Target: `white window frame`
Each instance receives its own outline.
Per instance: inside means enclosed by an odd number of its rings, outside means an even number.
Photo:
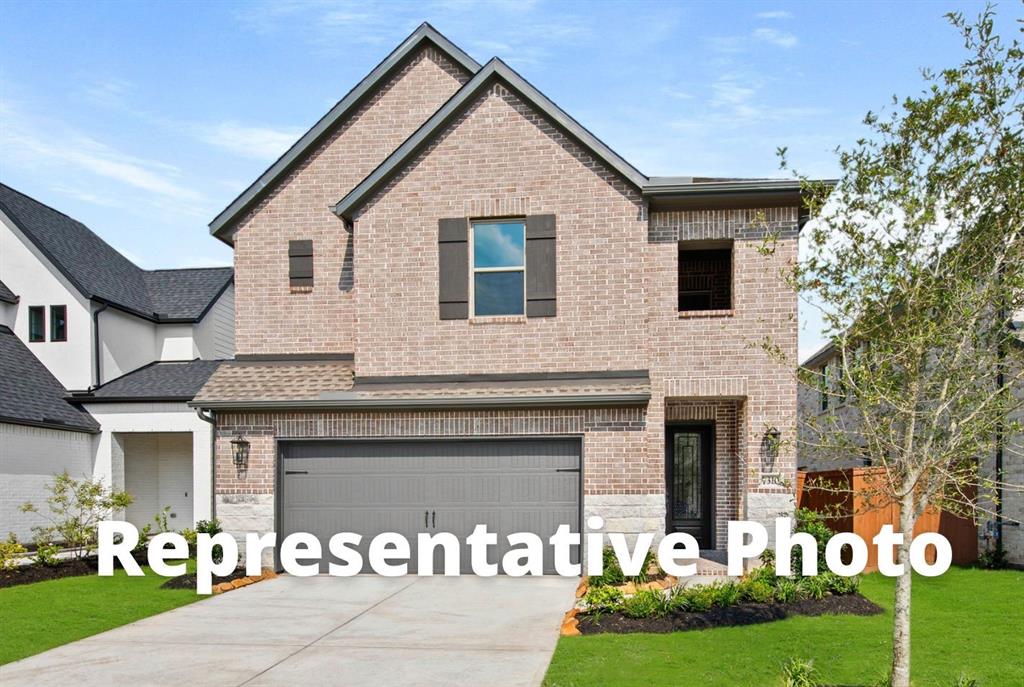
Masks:
[[[526,225],[525,218],[483,218],[470,221],[470,226],[468,247],[470,268],[469,273],[469,309],[470,317],[476,318],[503,317],[525,317],[527,301],[526,296]],[[521,267],[487,267],[477,268],[475,264],[475,229],[477,224],[483,225],[492,224],[511,224],[516,223],[521,225],[523,234],[523,262]],[[475,308],[475,277],[477,273],[502,273],[505,272],[521,272],[523,276],[523,309],[521,313],[496,315],[477,315]]]

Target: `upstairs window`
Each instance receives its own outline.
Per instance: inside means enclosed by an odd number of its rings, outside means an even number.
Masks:
[[[831,384],[830,377],[830,366],[827,364],[820,369],[820,378],[819,382],[820,386],[820,409],[822,412],[827,411],[830,405]]]
[[[289,266],[289,285],[292,290],[307,291],[313,288],[313,240],[291,240],[288,248]]]
[[[492,221],[472,223],[472,299],[474,316],[512,316],[525,314],[526,292],[526,230],[524,221]]]
[[[732,276],[733,248],[731,242],[688,242],[680,242],[678,257],[678,308],[680,312],[693,311],[728,310],[732,309]]]
[[[54,305],[50,307],[50,341],[57,342],[62,342],[67,340],[67,310],[65,305]]]
[[[40,342],[45,341],[45,306],[31,306],[28,311],[29,319],[29,342]]]

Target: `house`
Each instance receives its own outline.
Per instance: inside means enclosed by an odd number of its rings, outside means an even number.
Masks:
[[[82,223],[6,185],[0,184],[0,301],[5,349],[14,352],[4,362],[0,393],[5,398],[0,441],[0,530],[27,539],[38,517],[17,510],[24,501],[45,502],[45,487],[52,475],[65,469],[74,477],[100,478],[135,495],[126,518],[139,525],[151,521],[155,513],[170,505],[171,525],[178,530],[212,514],[210,483],[212,428],[187,405],[221,360],[234,355],[232,268],[143,270],[112,248]]]
[[[216,424],[214,489],[216,514],[229,532],[314,532],[324,540],[335,532],[451,532],[464,537],[479,523],[500,534],[528,530],[547,537],[562,523],[578,531],[589,516],[601,515],[607,532],[691,532],[706,549],[725,548],[727,521],[741,517],[767,522],[793,510],[796,463],[789,447],[796,423],[796,383],[791,373],[759,350],[766,335],[790,355],[796,354],[796,296],[781,274],[795,258],[801,201],[798,183],[788,181],[645,176],[499,59],[481,65],[424,23],[210,223],[213,234],[235,252],[236,357],[215,370],[191,404],[213,415]]]
[[[842,365],[839,350],[830,342],[803,362],[802,367],[812,373],[819,382],[817,389],[801,384],[798,393],[798,469],[813,472],[858,468],[872,465],[863,455],[851,455],[846,459],[837,459],[834,455],[824,456],[815,450],[820,432],[843,431],[856,432],[859,420],[854,408],[846,403],[842,380]],[[996,503],[984,503],[986,496],[982,495],[983,506],[989,515],[978,515],[977,544],[979,554],[1001,545],[1009,564],[1019,567],[1024,565],[1024,492],[1010,486],[1024,484],[1023,435],[1011,434],[999,439],[992,453],[983,457],[979,464],[980,474],[996,480]],[[1006,425],[1024,422],[1024,409],[1017,409]],[[955,550],[953,555],[960,556],[960,552]],[[968,524],[972,532],[975,526]]]

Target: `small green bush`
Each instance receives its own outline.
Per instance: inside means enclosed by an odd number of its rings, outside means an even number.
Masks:
[[[817,687],[819,684],[812,660],[794,658],[790,658],[783,666],[782,671],[783,683],[784,687]]]
[[[591,586],[584,598],[589,611],[596,613],[614,612],[620,610],[623,603],[623,595],[621,591],[615,587],[605,586],[596,587]]]
[[[741,593],[746,600],[757,603],[769,603],[774,599],[775,591],[774,587],[766,582],[754,579],[756,580],[749,580],[742,584],[742,588]]]
[[[758,581],[763,582],[769,586],[774,587],[779,579],[775,572],[774,567],[765,566],[761,566],[750,571],[746,576],[746,578],[752,581]]]
[[[727,583],[713,585],[716,590],[716,605],[724,608],[735,605],[741,601],[741,591],[737,583],[733,582],[725,582]]]
[[[35,559],[36,563],[48,567],[54,567],[60,564],[60,559],[58,555],[62,548],[55,543],[38,540],[36,542]]]
[[[825,575],[820,575],[801,578],[798,584],[802,595],[808,598],[816,600],[820,600],[829,593],[829,581]]]
[[[787,603],[791,602],[797,598],[799,594],[799,588],[797,583],[793,580],[789,578],[779,578],[776,585],[774,596],[775,600],[781,603]]]
[[[859,589],[859,584],[860,580],[859,576],[845,577],[831,572],[827,572],[819,576],[824,579],[825,583],[829,592],[836,595],[846,595],[856,593]]]
[[[218,518],[214,518],[210,520],[202,520],[196,523],[195,530],[197,534],[201,533],[213,535],[223,532]],[[223,558],[223,548],[219,545],[215,545],[211,551],[211,557],[214,563],[220,563]]]
[[[27,553],[27,549],[18,541],[15,534],[11,532],[6,540],[0,542],[0,572],[6,572],[12,570],[16,567],[16,561]]]
[[[651,590],[641,590],[631,597],[625,599],[622,605],[621,612],[628,617],[635,619],[657,617],[664,615],[668,608],[659,592]]]
[[[975,680],[962,673],[955,679],[952,687],[979,687],[979,683]]]
[[[819,573],[828,570],[827,564],[825,560],[825,549],[828,541],[834,534],[833,530],[826,524],[824,516],[821,514],[806,508],[796,510],[796,520],[794,531],[808,533],[812,535],[817,543],[817,568]],[[791,559],[791,569],[794,575],[802,575],[802,548],[794,547]]]
[[[606,547],[603,551],[602,555],[603,563],[603,570],[601,575],[597,576],[590,576],[589,583],[592,587],[607,586],[618,586],[624,584],[626,580],[618,563],[618,561],[611,547]]]
[[[184,528],[180,533],[185,540],[191,556],[195,556],[196,552],[197,532],[191,528]]]

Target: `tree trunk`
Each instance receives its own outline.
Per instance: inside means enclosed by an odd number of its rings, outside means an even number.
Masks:
[[[900,499],[900,530],[904,535],[904,543],[896,547],[896,562],[904,566],[903,574],[896,579],[893,618],[893,648],[890,687],[910,687],[911,645],[911,596],[912,572],[909,553],[914,527],[914,501],[912,493]]]

